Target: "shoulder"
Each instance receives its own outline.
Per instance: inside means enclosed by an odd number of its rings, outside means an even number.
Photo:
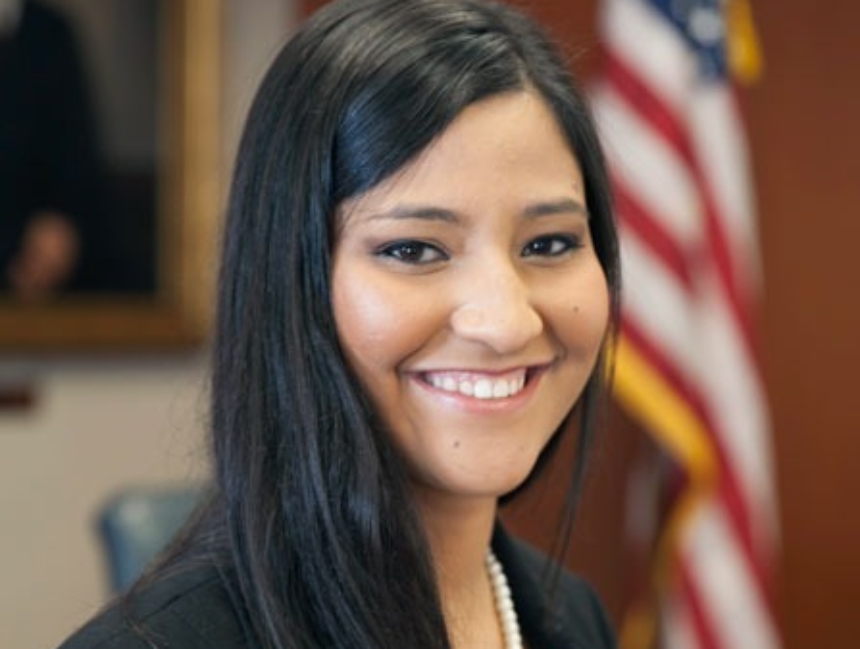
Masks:
[[[513,594],[518,615],[525,634],[533,640],[538,638],[545,647],[574,647],[578,649],[611,649],[615,647],[614,631],[606,613],[593,587],[582,578],[563,569],[557,573],[557,582],[553,578],[553,564],[546,555],[524,542],[509,536],[498,529],[493,541],[494,549],[503,565]]]
[[[115,601],[62,644],[59,649],[201,649],[216,646],[227,648],[243,648],[249,646],[241,616],[233,602],[229,587],[217,569],[211,566],[197,568],[162,578],[150,584],[139,586],[128,595]]]

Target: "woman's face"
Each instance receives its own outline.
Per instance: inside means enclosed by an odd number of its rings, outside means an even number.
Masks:
[[[513,489],[528,476],[544,446],[578,399],[595,365],[608,321],[608,290],[591,239],[581,171],[549,109],[535,93],[524,91],[496,96],[468,107],[418,159],[370,191],[341,204],[333,270],[333,307],[340,341],[347,358],[387,425],[417,487],[446,495],[496,497]]]

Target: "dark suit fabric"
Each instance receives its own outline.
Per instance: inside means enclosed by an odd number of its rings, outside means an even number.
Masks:
[[[249,649],[259,646],[252,639],[242,608],[231,595],[235,590],[225,575],[213,567],[201,567],[166,578],[146,587],[127,603],[114,605],[91,621],[63,644],[59,649],[151,649],[158,646],[167,649]],[[549,607],[541,588],[541,579],[546,566],[544,556],[498,529],[493,540],[494,551],[503,565],[512,590],[521,627],[529,649],[610,649],[615,646],[610,626],[594,591],[581,579],[566,573],[561,578],[555,605]]]

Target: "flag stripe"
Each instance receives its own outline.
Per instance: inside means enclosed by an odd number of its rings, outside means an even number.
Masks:
[[[615,193],[615,199],[617,210],[625,215],[624,226],[631,229],[642,241],[671,271],[688,291],[692,288],[693,280],[685,253],[673,238],[657,220],[647,213],[646,209],[625,186],[623,181],[617,177],[614,181]]]
[[[714,204],[733,247],[738,247],[733,259],[750,293],[755,293],[759,289],[760,277],[757,260],[757,231],[750,183],[746,181],[751,175],[746,146],[741,136],[743,127],[736,94],[724,86],[715,86],[701,89],[699,101],[687,120],[698,156],[700,169],[711,185]]]
[[[689,622],[694,629],[699,646],[703,649],[721,649],[722,645],[718,642],[715,630],[707,612],[709,605],[702,596],[697,587],[698,579],[692,572],[690,566],[682,560],[677,562],[680,568],[678,577],[680,592],[684,599],[689,617]],[[672,625],[673,621],[670,618],[667,623]],[[676,649],[683,649],[681,646]]]

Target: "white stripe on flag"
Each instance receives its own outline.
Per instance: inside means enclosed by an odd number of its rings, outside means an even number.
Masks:
[[[712,190],[712,196],[724,229],[730,236],[735,263],[739,265],[739,272],[754,293],[759,290],[761,272],[758,257],[758,234],[753,205],[751,175],[748,152],[742,137],[743,130],[736,102],[724,84],[711,84],[697,89],[695,100],[688,103],[687,122],[692,142],[704,176]]]

